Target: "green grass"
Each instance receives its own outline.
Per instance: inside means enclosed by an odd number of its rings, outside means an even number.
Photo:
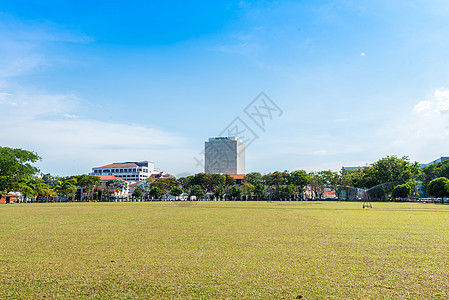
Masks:
[[[449,205],[406,203],[374,203],[372,209],[361,209],[362,203],[314,202],[201,202],[197,203],[173,202],[150,203],[76,203],[0,205],[0,299],[99,299],[103,298],[126,299],[202,299],[206,298],[235,299],[293,299],[300,294],[305,299],[449,299]]]

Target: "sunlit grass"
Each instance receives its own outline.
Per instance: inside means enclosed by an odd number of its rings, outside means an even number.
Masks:
[[[83,299],[96,298],[169,298],[174,299],[205,298],[292,299],[300,295],[305,299],[430,299],[449,299],[449,206],[417,203],[374,203],[373,209],[361,209],[361,203],[314,202],[155,202],[151,203],[73,203],[0,205],[0,298],[24,299],[47,298]]]

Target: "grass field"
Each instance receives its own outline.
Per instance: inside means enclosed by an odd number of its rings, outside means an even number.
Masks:
[[[207,298],[264,299],[294,299],[300,295],[305,299],[449,299],[449,206],[417,203],[374,203],[373,209],[362,209],[360,203],[317,202],[156,202],[152,203],[73,203],[0,205],[0,299],[99,299],[104,298],[125,299],[203,299]]]

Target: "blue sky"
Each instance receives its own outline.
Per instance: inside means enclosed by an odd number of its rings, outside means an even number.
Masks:
[[[217,136],[235,117],[241,117],[260,137],[247,148],[246,171],[305,170],[339,169],[343,166],[365,165],[387,155],[409,156],[413,161],[426,162],[448,154],[449,138],[449,2],[440,0],[377,1],[188,1],[13,1],[3,0],[0,4],[0,139],[2,146],[18,147],[35,151],[43,157],[39,165],[43,172],[61,175],[87,173],[93,167],[117,161],[151,160],[161,169],[176,175],[203,171],[194,161],[200,154],[208,137]],[[244,113],[245,107],[263,90],[284,112],[268,121],[263,132]]]

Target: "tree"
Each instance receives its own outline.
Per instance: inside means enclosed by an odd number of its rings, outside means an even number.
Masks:
[[[150,197],[157,199],[159,199],[159,201],[162,196],[163,196],[163,192],[162,191],[159,187],[156,186],[152,187],[149,193]]]
[[[108,189],[114,196],[118,196],[121,192],[122,194],[124,190],[127,189],[128,185],[126,181],[122,180],[109,180],[106,184],[106,185]]]
[[[156,187],[160,189],[163,195],[168,195],[172,189],[176,186],[177,186],[177,181],[174,177],[171,177],[167,178],[158,178],[152,182],[150,184],[150,189]]]
[[[226,184],[226,188],[227,187],[234,185],[235,185],[235,178],[231,177],[231,176],[227,174],[225,175],[226,181],[225,180]]]
[[[248,200],[248,197],[250,201],[253,195],[253,192],[255,188],[256,187],[252,184],[247,182],[244,182],[241,186],[242,193],[247,197],[246,199]]]
[[[298,170],[290,173],[288,178],[287,179],[287,183],[292,185],[295,187],[296,193],[298,198],[302,198],[305,188],[307,185],[309,181],[309,177],[306,171],[302,170]]]
[[[266,197],[265,185],[264,185],[261,183],[257,183],[254,188],[254,193],[256,197],[256,200],[260,200],[260,198],[262,198]]]
[[[398,185],[397,186],[393,188],[391,196],[394,198],[407,198],[412,192],[412,188],[410,184],[408,183],[404,184]]]
[[[210,178],[210,183],[209,181],[208,187],[209,191],[215,188],[220,187],[225,187],[226,185],[226,176],[219,174],[212,174]]]
[[[132,194],[132,197],[135,198],[141,199],[143,197],[144,193],[143,189],[139,187],[138,187],[135,189],[134,190]]]
[[[93,189],[98,185],[100,185],[100,177],[92,175],[88,175],[84,174],[82,175],[78,175],[71,178],[76,178],[77,182],[81,189],[80,194],[80,200],[84,202],[84,198],[88,199],[89,201],[89,193],[93,192]],[[86,192],[86,197],[85,197],[84,196],[84,192]]]
[[[317,199],[321,200],[323,193],[323,191],[326,185],[326,181],[325,178],[321,172],[313,172],[309,173],[309,181],[312,192],[313,190],[314,198]]]
[[[278,199],[288,199],[295,194],[296,190],[296,189],[292,184],[288,184],[290,185],[279,186],[276,188],[275,197]]]
[[[224,187],[220,186],[216,188],[213,192],[214,196],[217,200],[221,200],[223,197],[225,193],[225,191]]]
[[[287,184],[287,179],[288,181],[289,174],[285,172],[281,172],[275,171],[277,172],[270,173],[264,176],[264,179],[268,187],[269,186],[275,186],[275,187]]]
[[[67,197],[72,196],[72,200],[77,191],[76,186],[77,182],[75,178],[70,178],[63,180],[59,180],[57,185],[55,186],[55,190],[59,197]]]
[[[39,172],[38,168],[31,164],[34,163],[41,159],[37,154],[27,150],[4,147],[0,147],[0,195],[12,191],[17,191],[21,186],[23,189],[23,182],[31,179],[31,177]]]
[[[203,189],[200,185],[193,185],[189,192],[190,197],[191,196],[195,196],[196,198],[196,200],[198,200],[203,197],[204,197],[205,193]]]
[[[437,164],[433,164],[423,168],[422,171],[422,178],[423,182],[424,190],[426,190],[429,183],[433,180],[440,177],[445,177],[449,179],[449,160],[444,161]]]
[[[29,197],[27,196],[34,197],[36,196],[36,192],[35,191],[31,184],[32,179],[28,179],[26,180],[22,180],[18,185],[18,189],[17,189],[22,195],[23,200],[26,201],[26,199]]]
[[[33,189],[36,197],[36,201],[39,202],[43,201],[44,197],[48,203],[48,197],[49,197],[55,194],[55,191],[46,184],[43,179],[39,178],[32,178],[30,185]]]
[[[178,186],[176,186],[172,188],[170,192],[171,195],[175,196],[175,197],[177,200],[177,196],[178,198],[183,192],[182,188]]]
[[[261,173],[257,172],[253,172],[246,174],[243,180],[243,182],[246,182],[253,185],[254,186],[258,184],[263,182],[263,177]]]
[[[229,188],[229,195],[235,200],[239,200],[241,197],[242,192],[240,188],[235,185]]]
[[[443,203],[443,198],[449,196],[449,179],[445,178],[446,177],[441,177],[435,179],[431,181],[430,182],[427,187],[427,193],[432,196],[439,198],[441,198],[441,202]]]

